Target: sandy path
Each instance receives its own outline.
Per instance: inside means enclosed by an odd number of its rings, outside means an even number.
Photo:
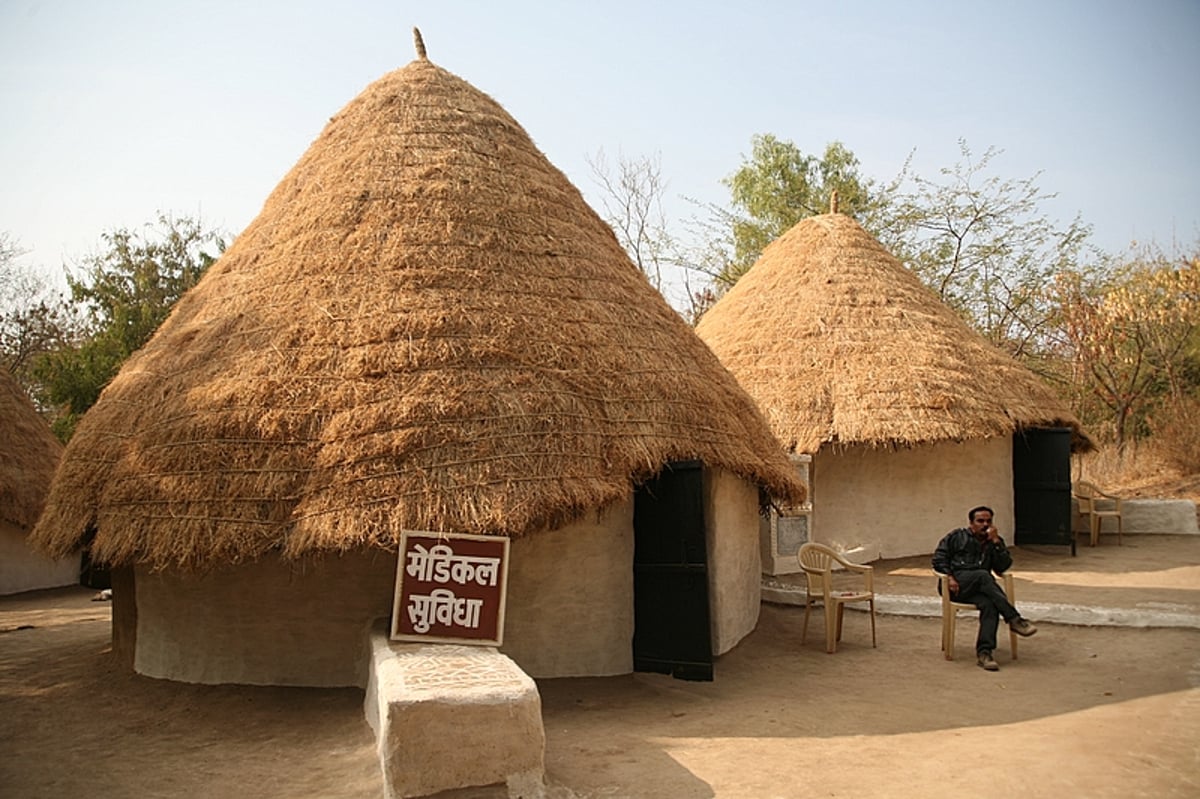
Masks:
[[[848,614],[842,649],[829,656],[818,647],[819,629],[805,648],[797,643],[802,609],[765,605],[758,631],[718,662],[714,683],[686,683],[655,675],[540,681],[547,741],[546,764],[551,799],[582,797],[945,797],[1013,792],[1032,797],[1194,797],[1200,794],[1200,631],[1045,626],[1012,664],[1003,650],[997,654],[1003,670],[993,675],[974,667],[966,638],[955,663],[940,658],[937,620],[881,616],[878,649],[870,649],[865,616]],[[18,610],[13,602],[0,603],[0,750],[0,795],[33,799],[37,797],[373,797],[382,795],[372,733],[363,720],[361,691],[186,685],[144,678],[116,669],[108,651],[108,607],[69,592],[62,599]]]

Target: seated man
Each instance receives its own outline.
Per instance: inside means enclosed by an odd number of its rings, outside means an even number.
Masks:
[[[991,573],[1002,574],[1012,565],[1012,557],[993,524],[993,510],[982,505],[971,510],[968,515],[970,526],[950,531],[939,543],[932,558],[932,567],[936,572],[947,575],[951,596],[954,601],[974,604],[980,611],[979,626],[976,647],[978,665],[988,671],[996,671],[1000,668],[991,655],[995,648],[999,617],[1003,616],[1013,631],[1022,636],[1030,636],[1036,632],[1036,627],[1021,617]]]

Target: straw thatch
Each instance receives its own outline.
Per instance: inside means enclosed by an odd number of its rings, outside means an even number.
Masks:
[[[696,330],[757,401],[779,439],[792,451],[814,453],[823,445],[909,445],[1007,435],[1027,427],[1062,426],[1072,428],[1074,447],[1087,449],[1093,446],[1068,408],[1040,378],[980,336],[851,218],[836,213],[805,219],[767,247],[756,264],[702,318]]]
[[[337,114],[267,200],[260,214],[179,304],[152,340],[131,358],[77,428],[34,539],[50,553],[68,552],[94,526],[94,559],[186,568],[245,560],[276,548],[288,555],[395,544],[403,528],[520,536],[551,527],[631,495],[632,486],[676,459],[697,458],[740,475],[782,498],[803,492],[753,402],[626,257],[611,231],[499,104],[454,75],[421,58],[373,83]]]
[[[6,370],[0,369],[0,521],[25,529],[32,529],[41,511],[56,467],[62,454],[62,446],[18,384]]]

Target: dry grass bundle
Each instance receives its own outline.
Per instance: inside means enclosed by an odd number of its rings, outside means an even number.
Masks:
[[[0,520],[23,529],[32,528],[41,512],[56,467],[64,449],[20,387],[7,371],[0,369]]]
[[[766,248],[759,261],[701,320],[696,330],[757,401],[777,436],[792,451],[814,453],[823,445],[860,444],[885,446],[1008,435],[1023,427],[1070,426],[1077,449],[1093,446],[1070,411],[1037,376],[979,336],[851,218],[836,213],[805,219]]]
[[[421,58],[373,83],[338,113],[267,200],[260,214],[178,306],[152,340],[131,358],[78,428],[34,539],[52,554],[78,547],[85,527],[96,526],[93,555],[99,561],[190,568],[249,559],[276,548],[289,555],[395,544],[403,528],[524,536],[630,496],[632,486],[675,459],[699,458],[749,479],[782,499],[803,491],[750,398],[626,257],[611,231],[500,105],[459,78]]]

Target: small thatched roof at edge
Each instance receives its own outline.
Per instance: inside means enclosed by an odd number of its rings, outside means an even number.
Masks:
[[[1074,448],[1086,450],[1094,446],[1064,402],[1035,374],[981,337],[850,217],[835,213],[805,219],[768,246],[756,264],[702,318],[696,330],[758,403],[777,437],[792,451],[814,453],[825,444],[905,445],[1008,435],[1020,429],[1047,426],[1071,428]]]
[[[63,451],[63,447],[18,384],[6,370],[0,369],[0,520],[24,529],[32,529],[40,514],[56,468]]]
[[[784,454],[748,395],[627,258],[612,232],[501,106],[472,86],[422,57],[370,85],[338,113],[267,200],[260,214],[176,307],[154,338],[130,359],[79,425],[33,539],[49,554],[70,552],[94,525],[93,557],[99,561],[193,568],[250,559],[275,549],[292,556],[373,546],[391,549],[404,529],[520,536],[558,525],[632,495],[632,487],[674,460],[695,459],[729,470],[787,501],[804,495]]]

